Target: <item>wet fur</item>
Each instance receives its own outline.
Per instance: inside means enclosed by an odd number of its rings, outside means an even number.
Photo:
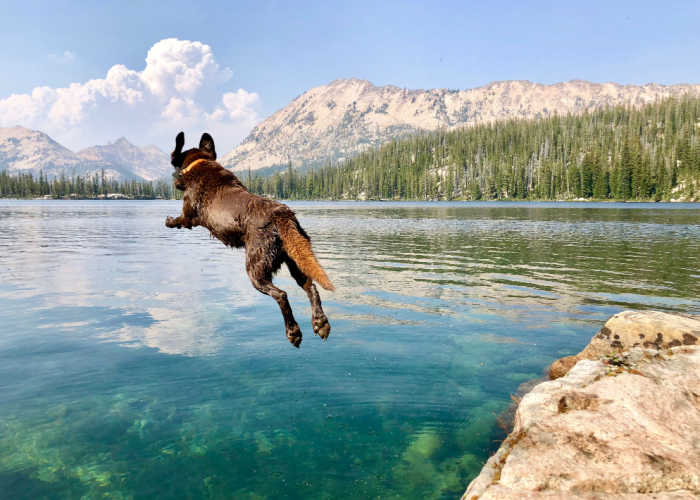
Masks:
[[[236,248],[245,247],[246,257],[246,270],[254,287],[262,293],[269,295],[277,301],[284,319],[286,336],[293,345],[299,348],[302,338],[302,334],[295,320],[285,292],[272,284],[272,277],[285,263],[295,280],[306,292],[312,306],[312,320],[314,332],[326,340],[330,332],[330,325],[322,307],[320,297],[313,281],[317,282],[326,289],[333,290],[333,286],[313,254],[309,237],[300,225],[293,211],[286,205],[250,193],[234,174],[217,163],[213,139],[207,134],[203,134],[199,147],[183,152],[184,136],[182,132],[176,137],[176,147],[170,158],[175,170],[175,186],[184,192],[182,214],[176,218],[168,217],[165,223],[166,227],[177,228],[207,227],[212,235],[227,245]]]

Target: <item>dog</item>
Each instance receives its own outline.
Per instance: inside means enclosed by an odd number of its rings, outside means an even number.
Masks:
[[[228,246],[238,248],[245,247],[246,271],[254,288],[262,293],[270,296],[278,303],[284,320],[286,337],[293,346],[299,347],[302,340],[302,333],[293,315],[286,292],[273,285],[272,276],[285,264],[298,285],[304,289],[310,301],[312,310],[312,324],[314,332],[324,340],[330,335],[330,324],[322,308],[321,300],[314,281],[327,290],[335,289],[313,253],[309,236],[300,225],[293,211],[284,204],[250,193],[235,175],[216,162],[216,153],[213,138],[207,133],[202,134],[199,147],[182,152],[185,141],[184,133],[180,132],[176,137],[175,148],[171,155],[171,163],[175,170],[173,175],[175,187],[184,192],[182,214],[175,218],[168,216],[164,224],[170,228],[189,228],[202,226],[208,229],[213,236]]]

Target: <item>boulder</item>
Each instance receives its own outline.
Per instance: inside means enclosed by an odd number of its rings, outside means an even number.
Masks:
[[[659,313],[641,313],[625,312],[612,317],[582,353],[603,359],[581,359],[561,378],[541,383],[524,396],[516,412],[513,430],[466,490],[462,500],[514,499],[583,499],[700,498],[700,346],[693,345],[700,336],[697,318]]]
[[[549,377],[553,380],[564,375],[579,361],[583,359],[598,359],[605,356],[615,355],[633,348],[638,347],[658,350],[683,345],[700,345],[700,317],[677,315],[654,311],[625,311],[615,315],[608,320],[600,331],[579,354],[562,358],[552,363],[549,369]]]

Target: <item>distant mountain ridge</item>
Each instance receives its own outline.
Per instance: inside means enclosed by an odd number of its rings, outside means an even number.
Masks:
[[[115,166],[128,166],[131,174],[146,180],[153,180],[167,176],[171,173],[170,159],[168,155],[156,147],[151,145],[140,148],[132,144],[122,136],[111,144],[94,146],[80,151],[76,154],[85,160]]]
[[[255,127],[243,142],[220,161],[237,172],[284,165],[291,161],[296,166],[318,164],[351,156],[396,138],[444,127],[448,129],[513,118],[540,118],[556,114],[579,113],[609,105],[628,104],[639,106],[667,97],[700,93],[700,85],[691,84],[669,85],[650,84],[642,85],[622,85],[615,83],[595,83],[577,80],[548,85],[522,81],[503,81],[468,90],[433,89],[429,90],[407,90],[392,85],[376,86],[369,81],[354,79],[341,79],[307,91]]]
[[[75,153],[60,144],[43,132],[18,126],[7,128],[0,128],[0,170],[6,170],[11,173],[31,173],[37,177],[41,171],[49,178],[64,175],[95,175],[104,171],[106,177],[117,180],[136,179],[149,181],[168,177],[171,171],[169,156],[154,146],[139,147],[132,144],[123,137],[110,144],[90,147]]]
[[[376,86],[367,80],[339,79],[327,85],[312,88],[257,125],[240,145],[219,160],[223,165],[237,172],[252,170],[272,171],[291,162],[295,167],[316,165],[348,158],[394,139],[442,128],[449,129],[514,118],[536,118],[593,110],[609,105],[627,104],[639,106],[669,97],[700,93],[700,84],[661,85],[652,83],[643,85],[622,85],[615,83],[595,83],[577,80],[548,85],[522,81],[503,81],[468,90],[433,89],[429,90],[407,90],[392,85]],[[0,169],[13,173],[30,172],[37,176],[41,170],[49,177],[65,174],[92,175],[104,171],[107,177],[118,180],[130,179],[151,180],[170,177],[169,155],[154,146],[137,147],[123,137],[110,144],[90,147],[75,153],[42,132],[17,126],[0,129]]]

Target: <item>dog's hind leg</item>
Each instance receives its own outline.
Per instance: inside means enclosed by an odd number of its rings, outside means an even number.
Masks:
[[[278,288],[272,284],[271,280],[263,278],[256,278],[250,276],[251,282],[256,289],[262,293],[270,296],[277,301],[283,316],[285,324],[285,330],[288,340],[296,347],[300,346],[302,339],[302,334],[300,328],[295,320],[285,291]]]
[[[293,315],[292,310],[288,301],[286,292],[278,288],[272,284],[272,274],[275,269],[276,259],[275,251],[274,247],[266,249],[257,245],[252,245],[246,249],[246,270],[253,286],[262,293],[271,296],[278,304],[284,319],[286,336],[292,345],[299,347],[302,340],[302,333]]]
[[[312,323],[314,332],[320,336],[324,340],[329,336],[331,328],[328,319],[323,310],[320,297],[316,287],[313,283],[312,279],[302,272],[291,258],[287,257],[285,261],[289,269],[292,276],[300,287],[304,289],[309,299],[312,310]]]

